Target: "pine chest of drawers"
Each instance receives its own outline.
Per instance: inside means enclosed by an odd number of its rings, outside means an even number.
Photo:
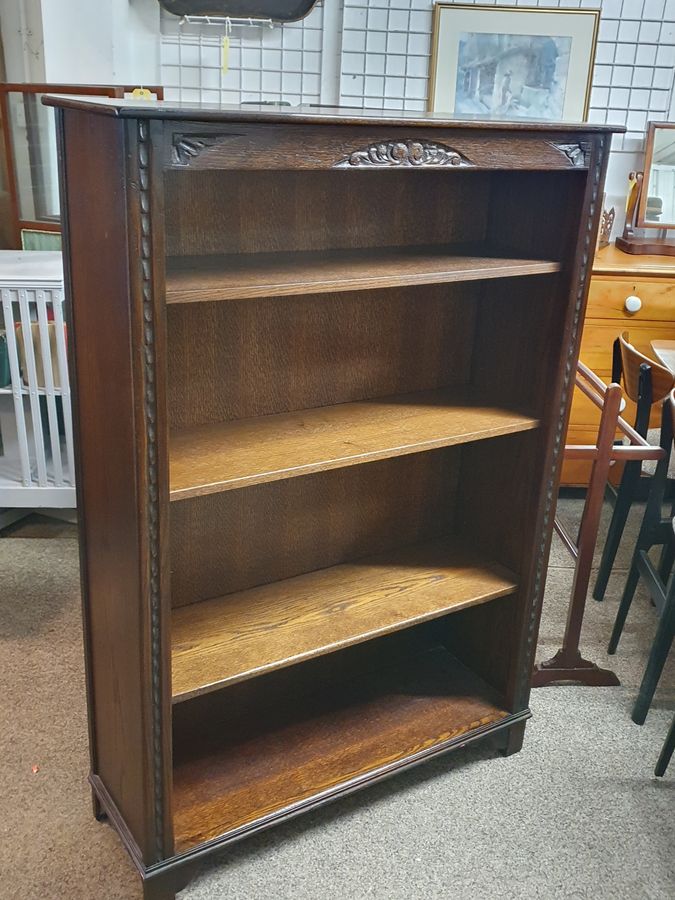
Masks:
[[[611,244],[597,253],[594,263],[581,346],[580,359],[593,370],[608,384],[611,380],[613,341],[626,330],[633,344],[648,356],[652,356],[651,345],[652,340],[675,340],[675,260],[665,256],[635,256],[624,253]],[[567,444],[594,444],[597,434],[600,413],[591,402],[577,391],[574,397],[567,437]],[[566,462],[563,468],[562,484],[566,486],[582,486],[588,483],[591,462],[574,460]],[[628,398],[624,416],[632,425],[635,415],[635,405]],[[651,427],[658,427],[660,415],[655,407]]]

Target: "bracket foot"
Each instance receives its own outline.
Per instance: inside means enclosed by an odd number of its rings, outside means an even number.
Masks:
[[[561,683],[571,683],[583,686],[620,686],[620,681],[613,671],[601,668],[594,663],[581,657],[580,652],[571,653],[561,650],[551,658],[535,665],[532,680],[532,687],[541,687]]]

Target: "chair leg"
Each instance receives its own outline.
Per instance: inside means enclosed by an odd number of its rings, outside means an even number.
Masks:
[[[608,646],[608,654],[613,655],[616,651],[635,592],[639,579],[639,571],[637,563],[634,559],[626,581],[624,589]]]
[[[641,469],[641,463],[628,463],[618,491],[612,517],[608,531],[593,592],[594,599],[598,601],[603,600],[614,563],[632,504]]]
[[[669,651],[672,644],[675,627],[675,584],[670,590],[661,616],[639,692],[632,713],[632,719],[637,724],[643,724],[650,706]]]
[[[657,762],[654,773],[658,777],[662,777],[665,773],[671,758],[675,749],[675,715],[671,723],[667,736]]]
[[[664,584],[667,583],[669,577],[675,563],[675,541],[670,541],[664,545],[660,557],[658,567],[658,574],[660,579]]]

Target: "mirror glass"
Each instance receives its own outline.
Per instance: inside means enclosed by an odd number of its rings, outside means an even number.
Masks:
[[[644,225],[652,227],[675,227],[675,124],[665,125],[655,125],[653,133],[653,140],[650,159],[649,146],[646,151],[649,168],[645,175],[643,191],[646,195],[646,202],[644,208]]]
[[[28,221],[57,223],[59,219],[59,204],[56,129],[53,108],[41,105],[42,94],[32,93],[8,92],[9,126],[16,173],[19,210],[19,219]]]

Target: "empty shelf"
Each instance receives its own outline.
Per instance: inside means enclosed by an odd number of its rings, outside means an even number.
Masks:
[[[560,263],[548,260],[523,259],[489,255],[461,255],[461,248],[444,246],[407,246],[348,250],[260,253],[172,257],[167,260],[166,285],[166,303],[233,300],[261,297],[317,293],[463,281],[554,273],[560,271]]]
[[[515,592],[517,584],[513,573],[449,538],[380,554],[179,608],[172,614],[172,687],[174,703],[193,696],[436,618],[451,611],[482,603]]]
[[[512,717],[495,691],[441,647],[432,647],[379,668],[361,677],[328,684],[311,695],[266,700],[265,693],[247,704],[246,716],[228,715],[227,706],[210,714],[211,735],[195,740],[191,724],[178,733],[174,754],[173,803],[176,851],[183,851],[219,836],[235,838],[262,821],[266,823],[321,802],[434,755],[464,744],[474,734],[482,734],[528,716],[528,710]]]
[[[501,406],[488,396],[465,387],[424,392],[335,405],[185,429],[173,433],[170,440],[170,497],[176,500],[337,468],[434,449],[537,428],[539,420],[523,412]]]

